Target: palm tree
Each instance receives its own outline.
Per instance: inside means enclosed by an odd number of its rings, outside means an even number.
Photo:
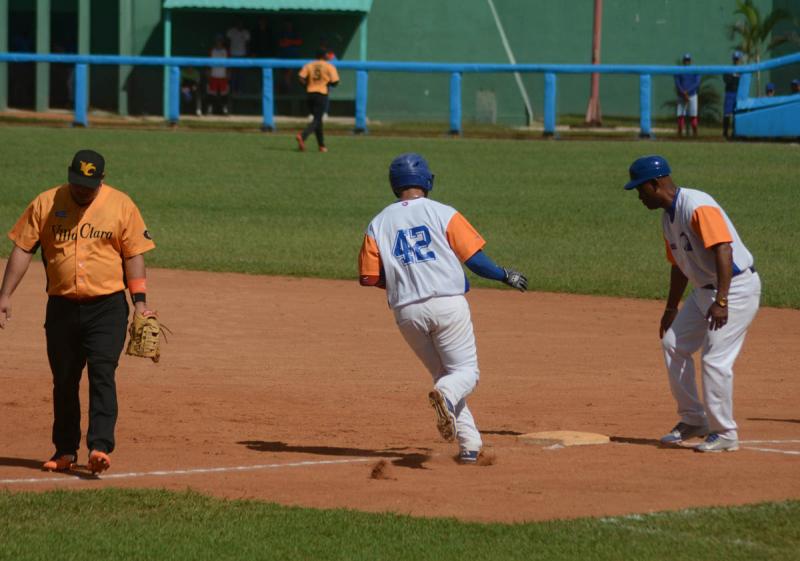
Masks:
[[[728,28],[730,39],[738,39],[737,48],[745,54],[748,61],[757,63],[761,61],[762,53],[773,48],[778,45],[791,41],[796,43],[800,42],[796,32],[788,33],[770,37],[776,24],[782,21],[794,19],[787,11],[779,8],[773,10],[763,19],[759,10],[754,4],[753,0],[737,0],[737,7],[733,14],[744,16],[743,20],[738,20]],[[761,78],[759,70],[757,74],[757,91],[761,92]]]

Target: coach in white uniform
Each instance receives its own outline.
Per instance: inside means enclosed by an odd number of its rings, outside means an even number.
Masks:
[[[429,394],[429,400],[435,411],[438,431],[446,441],[459,440],[459,460],[463,463],[476,463],[483,441],[465,399],[478,384],[479,370],[469,306],[463,294],[469,289],[462,262],[478,275],[503,282],[522,291],[527,290],[527,279],[521,273],[499,267],[481,251],[486,242],[456,209],[428,199],[434,177],[423,157],[411,152],[394,158],[389,169],[389,180],[397,201],[387,207],[372,220],[366,231],[359,257],[360,285],[386,288],[388,301],[402,335],[432,375],[435,387]]]
[[[671,171],[667,161],[658,155],[638,158],[629,168],[630,180],[625,186],[626,190],[637,189],[642,202],[649,210],[664,209],[662,223],[668,261],[672,263],[669,294],[659,329],[672,392],[677,402],[680,421],[661,441],[663,446],[678,445],[690,438],[707,435],[704,442],[694,448],[701,453],[738,450],[737,426],[733,417],[733,365],[741,349],[748,328],[758,310],[762,284],[754,266],[754,260],[725,212],[710,195],[700,191],[676,186],[670,177]],[[692,354],[701,348],[704,406],[698,396]],[[689,280],[694,288],[680,310],[678,306]]]

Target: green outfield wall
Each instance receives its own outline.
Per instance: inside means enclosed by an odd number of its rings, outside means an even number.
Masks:
[[[504,63],[509,61],[489,0],[374,0],[367,21],[366,56],[368,60]],[[684,52],[691,52],[696,64],[728,64],[734,43],[725,31],[734,20],[735,0],[604,0],[601,59],[602,63],[676,64]],[[514,58],[520,63],[590,63],[593,17],[593,0],[492,0]],[[323,40],[344,60],[358,60],[362,57],[361,14],[321,12],[242,12],[223,10],[173,10],[173,55],[205,55],[216,33],[223,33],[240,17],[248,28],[255,28],[259,17],[265,15],[276,41],[285,22],[290,21],[304,41],[301,54],[309,57]],[[73,49],[78,44],[77,29],[80,5],[85,2],[91,11],[88,42],[92,54],[161,54],[164,50],[162,1],[154,0],[50,0],[52,48]],[[368,116],[371,120],[447,121],[449,102],[449,75],[436,75],[372,73],[369,78]],[[91,69],[91,106],[136,114],[162,114],[162,70],[155,68],[119,69],[99,66]],[[494,122],[520,126],[526,123],[525,102],[513,75],[464,75],[462,90],[463,115],[465,122]],[[602,76],[599,84],[603,115],[638,116],[638,77]],[[6,25],[11,51],[24,33],[36,45],[36,8],[42,0],[8,0],[8,13],[0,15]],[[584,114],[589,92],[589,75],[558,77],[558,114]],[[667,116],[672,111],[663,104],[674,97],[671,77],[653,77],[654,116]],[[534,74],[521,77],[535,119],[542,120],[543,76]],[[354,97],[354,75],[344,71],[341,86],[331,97],[345,110]],[[762,78],[778,83],[778,93],[786,93],[790,80],[800,75],[800,68],[784,68]],[[800,0],[756,0],[763,13],[780,6],[800,18]],[[281,99],[303,97],[295,84],[278,96],[278,113],[302,110],[302,103],[282,106]],[[50,88],[62,93],[50,97],[56,104],[62,97],[66,76],[51,68]],[[242,97],[255,97],[260,83],[254,72]],[[9,88],[25,74],[18,68],[9,68]],[[797,51],[798,45],[779,47],[766,58]],[[258,101],[239,105],[243,111],[259,112]],[[721,92],[722,80],[714,76],[711,83]]]

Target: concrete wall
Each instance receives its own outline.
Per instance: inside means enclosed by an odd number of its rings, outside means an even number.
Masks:
[[[729,62],[733,43],[728,37],[725,27],[732,23],[735,4],[730,0],[605,0],[603,16],[602,63],[677,64],[684,52],[691,52],[696,64],[724,64]],[[403,0],[375,0],[369,21],[369,58],[375,60],[405,60],[491,62],[508,62],[487,0]],[[493,0],[517,61],[521,63],[591,63],[593,4],[592,0],[528,0]],[[370,77],[369,114],[371,118],[413,120],[446,119],[449,93],[447,77],[377,74]],[[511,75],[480,76],[466,75],[463,82],[464,119],[475,120],[479,92],[496,98],[498,122],[523,125],[525,117],[521,95]],[[602,114],[635,116],[638,111],[638,78],[624,76],[605,76],[600,78]],[[581,114],[585,112],[589,91],[589,76],[565,76],[558,79],[558,113]],[[672,114],[663,104],[674,96],[671,77],[654,77],[654,115]],[[543,84],[541,75],[524,76],[524,83],[532,102],[535,116],[541,119]],[[772,0],[757,1],[766,13],[771,9]],[[787,4],[798,4],[797,0],[775,0]],[[716,76],[715,83],[721,92],[721,80]]]
[[[734,21],[733,0],[604,0],[602,63],[676,64],[684,52],[691,52],[696,64],[727,64],[734,44],[725,30]],[[368,60],[469,62],[508,62],[487,0],[375,0],[368,21]],[[493,0],[518,63],[590,63],[593,10],[593,0]],[[369,117],[373,119],[415,121],[448,119],[449,76],[374,73],[370,74]],[[521,126],[526,121],[523,101],[512,74],[463,76],[463,115],[466,122],[492,118],[501,123]],[[360,14],[304,14],[268,13],[268,18],[276,38],[284,21],[291,20],[305,41],[303,56],[311,56],[323,37],[344,60],[359,60],[360,35],[358,29]],[[174,11],[173,16],[173,54],[205,55],[215,33],[226,31],[240,15],[248,27],[255,27],[259,14],[218,11]],[[137,0],[132,3],[133,54],[157,55],[163,52],[162,0]],[[119,53],[119,3],[114,0],[91,0],[91,52],[98,54]],[[134,114],[162,112],[162,69],[135,68],[124,86],[129,96],[129,111]],[[604,115],[636,116],[638,112],[638,78],[625,76],[605,76],[601,78],[601,106]],[[589,92],[589,75],[561,76],[558,81],[558,112],[562,114],[584,114]],[[93,67],[91,73],[91,106],[116,110],[119,73],[112,67]],[[52,39],[71,45],[68,30],[76,25],[77,0],[52,0]],[[31,41],[35,38],[35,0],[9,0],[9,21],[16,31],[27,26]],[[672,114],[663,104],[673,98],[672,77],[655,77],[653,107],[655,116]],[[542,113],[543,76],[529,74],[522,79],[538,120]],[[756,0],[765,14],[774,6],[788,10],[800,19],[800,0]],[[342,84],[331,96],[336,100],[351,100],[354,96],[354,73],[342,72]],[[789,68],[764,77],[762,81],[774,80],[781,94],[800,69]],[[796,44],[775,49],[774,56],[798,50]],[[711,77],[715,88],[722,90],[720,77]],[[252,87],[258,89],[258,76],[253,72]]]

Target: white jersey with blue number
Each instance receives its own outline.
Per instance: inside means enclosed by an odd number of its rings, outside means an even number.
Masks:
[[[369,225],[366,234],[376,242],[385,276],[388,303],[391,308],[395,308],[434,297],[462,295],[466,292],[466,278],[459,258],[448,241],[448,226],[457,212],[454,208],[426,198],[419,198],[391,204],[375,217]]]

